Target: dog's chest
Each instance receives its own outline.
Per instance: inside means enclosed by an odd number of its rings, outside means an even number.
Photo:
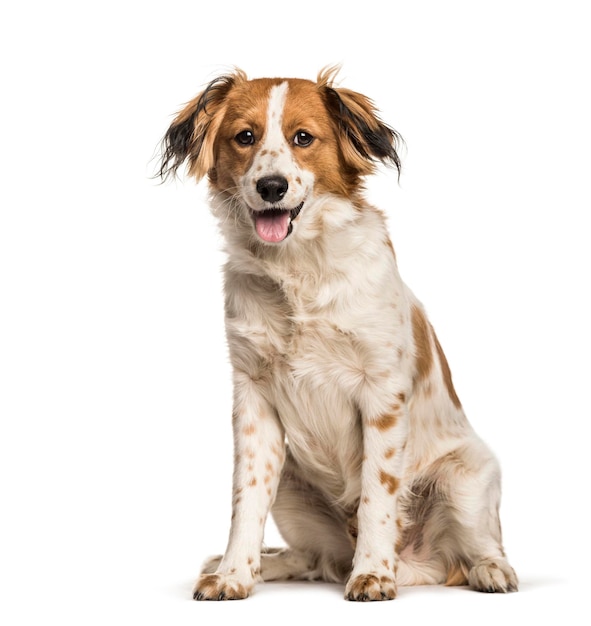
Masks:
[[[320,484],[336,498],[350,500],[357,497],[362,451],[361,423],[354,393],[364,375],[364,353],[369,353],[367,342],[360,337],[348,315],[335,313],[332,308],[319,306],[315,300],[289,298],[285,291],[267,289],[263,292],[252,284],[241,284],[240,314],[231,315],[227,320],[228,337],[234,367],[247,372],[265,398],[276,411],[283,426],[293,455],[311,481]]]
[[[354,386],[351,380],[355,375],[351,365],[357,360],[353,337],[328,321],[308,319],[304,322],[296,322],[283,355],[272,369],[269,387],[270,399],[275,407],[285,430],[292,454],[310,481],[316,483],[336,499],[353,502],[358,496],[359,474],[362,452],[361,423],[353,392]]]

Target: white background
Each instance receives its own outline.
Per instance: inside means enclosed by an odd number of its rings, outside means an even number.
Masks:
[[[4,624],[199,624],[246,618],[265,624],[329,621],[350,624],[370,618],[405,624],[533,623],[543,618],[588,625],[589,498],[589,237],[591,124],[589,19],[581,2],[570,1],[294,2],[69,2],[13,2],[1,15],[0,412],[0,569],[0,617]],[[341,586],[319,584],[265,584],[245,603],[195,603],[190,589],[205,556],[223,551],[228,533],[231,470],[230,375],[223,334],[219,236],[205,202],[206,187],[186,180],[160,186],[152,178],[155,150],[175,111],[213,78],[236,64],[252,76],[315,77],[321,66],[342,62],[340,83],[370,96],[406,141],[400,185],[390,170],[368,181],[370,199],[386,211],[402,274],[425,304],[452,366],[457,389],[473,424],[497,453],[504,469],[503,518],[506,549],[521,579],[521,593],[494,597],[446,587],[402,589],[396,602],[357,605],[343,601]],[[279,542],[274,526],[268,525],[267,544]]]

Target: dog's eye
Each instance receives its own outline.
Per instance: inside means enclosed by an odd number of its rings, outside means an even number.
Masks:
[[[255,138],[253,133],[249,130],[245,130],[235,135],[235,139],[239,144],[244,145],[250,145],[254,144]]]
[[[298,131],[294,137],[294,144],[303,147],[309,146],[313,142],[314,138],[312,135],[304,131]]]

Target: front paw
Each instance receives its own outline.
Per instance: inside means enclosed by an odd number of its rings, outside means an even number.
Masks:
[[[247,598],[253,586],[253,583],[245,583],[233,574],[202,574],[199,578],[195,586],[193,596],[193,600],[214,600],[218,601],[225,600],[234,600]]]
[[[378,575],[374,573],[367,574],[351,575],[347,583],[345,593],[345,599],[352,601],[373,601],[390,600],[395,599],[397,593],[397,589],[395,580],[391,574],[385,575]]]

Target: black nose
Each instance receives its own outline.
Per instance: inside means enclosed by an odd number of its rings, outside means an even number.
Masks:
[[[263,177],[257,181],[256,190],[264,201],[275,203],[283,198],[288,189],[288,183],[286,179],[281,176],[274,175]]]

